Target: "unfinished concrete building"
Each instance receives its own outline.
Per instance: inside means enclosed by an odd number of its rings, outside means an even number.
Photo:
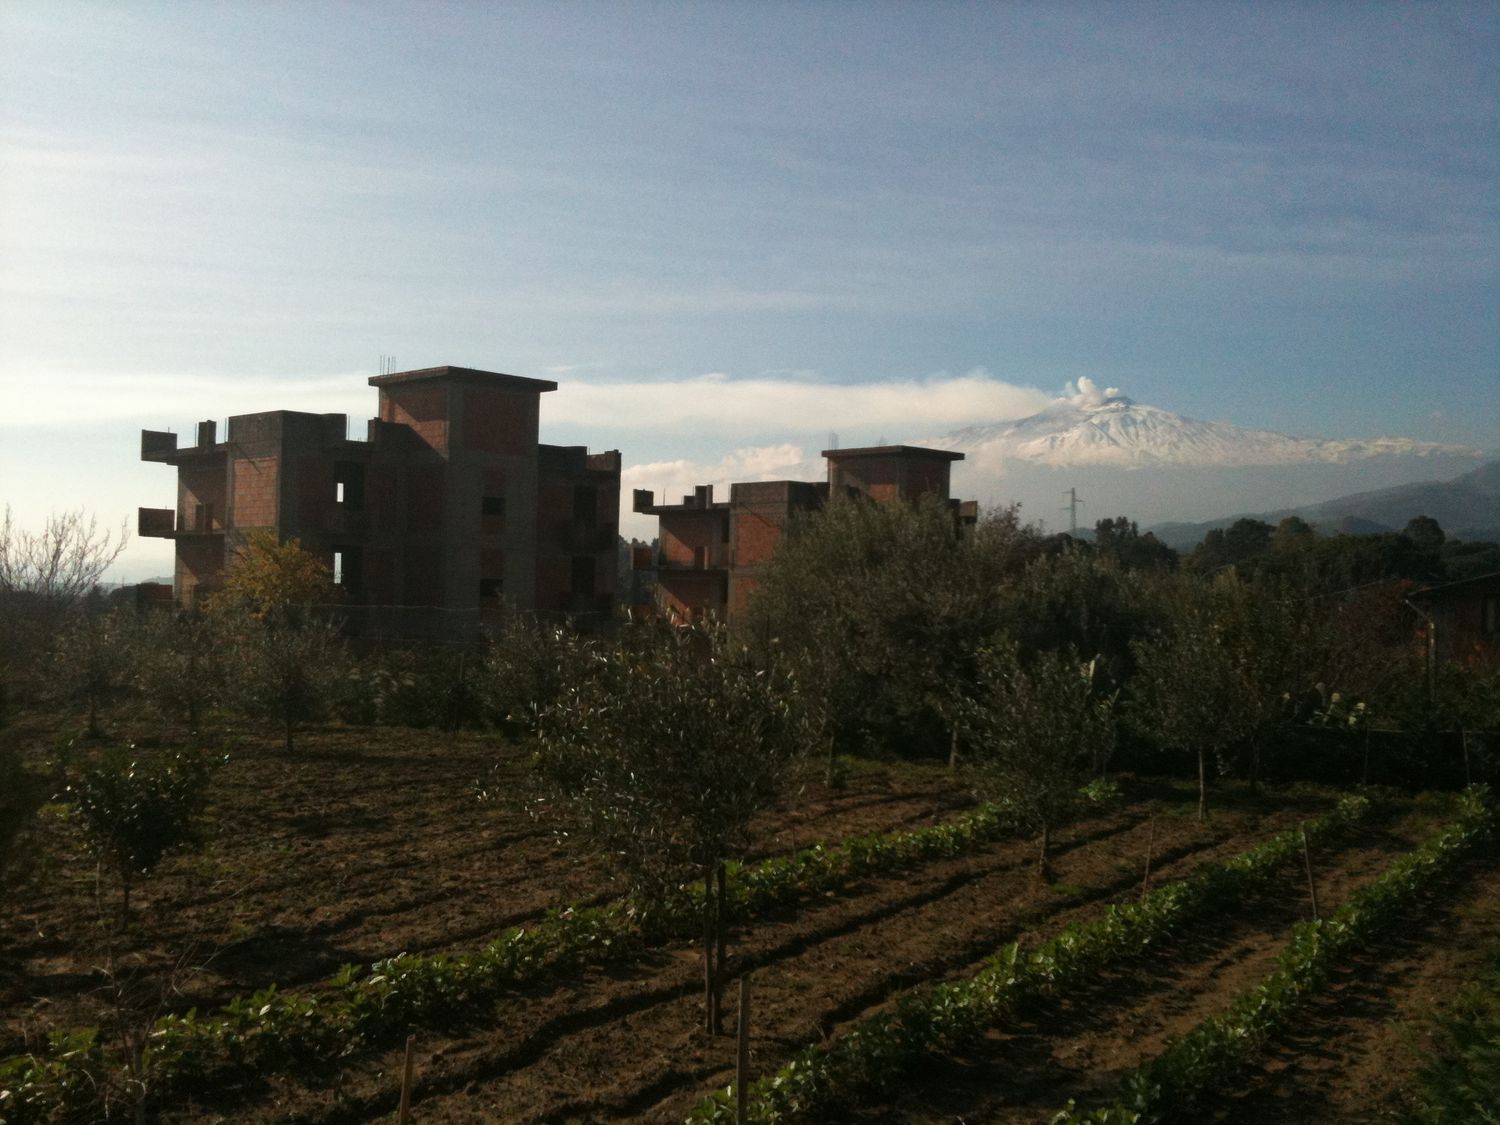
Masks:
[[[348,605],[474,611],[510,605],[522,611],[609,615],[613,608],[621,458],[618,450],[591,455],[586,448],[538,444],[539,396],[558,387],[554,382],[458,367],[445,366],[370,377],[379,394],[378,417],[369,420],[365,440],[350,440],[346,415],[275,411],[230,417],[223,442],[212,421],[199,424],[194,445],[180,448],[175,433],[142,431],[141,459],[177,467],[177,507],[139,510],[139,533],[176,541],[175,595],[184,604],[218,587],[250,532],[264,529],[283,541],[294,537],[329,564]]]
[[[673,620],[690,621],[710,616],[729,622],[742,616],[765,568],[797,514],[821,508],[832,496],[862,496],[879,503],[910,502],[929,495],[953,505],[958,521],[972,523],[977,517],[977,503],[950,499],[951,463],[964,459],[962,452],[898,445],[822,451],[829,470],[826,481],[769,481],[731,484],[728,501],[715,501],[713,485],[699,486],[679,504],[656,504],[653,491],[635,490],[632,511],[658,516],[658,548],[654,556],[636,557],[636,565],[656,571],[656,609]]]

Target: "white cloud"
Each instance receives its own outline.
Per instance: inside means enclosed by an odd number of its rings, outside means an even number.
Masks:
[[[1093,380],[1085,376],[1079,378],[1076,382],[1067,384],[1063,395],[1058,401],[1081,407],[1098,406],[1111,399],[1122,397],[1122,393],[1118,387],[1108,387],[1101,390]]]
[[[775,433],[799,436],[814,432],[909,434],[1024,417],[1055,401],[1041,390],[1006,383],[980,368],[961,376],[942,375],[886,382],[824,383],[781,377],[736,379],[718,371],[686,379],[599,383],[569,380],[543,399],[543,425],[660,432],[681,429],[714,436],[726,445]],[[375,415],[376,393],[366,385],[368,372],[285,377],[155,374],[94,370],[44,370],[13,362],[0,371],[0,386],[7,387],[12,408],[0,419],[0,427],[30,427],[116,420],[153,426],[183,426],[195,420],[278,409],[349,413],[352,422]]]
[[[1038,389],[1006,383],[980,368],[962,376],[934,375],[926,378],[856,383],[823,383],[772,377],[733,379],[719,372],[676,381],[645,381],[606,384],[568,383],[543,407],[547,420],[581,426],[695,427],[718,433],[804,432],[811,429],[909,433],[1024,417],[1043,409],[1053,398]]]

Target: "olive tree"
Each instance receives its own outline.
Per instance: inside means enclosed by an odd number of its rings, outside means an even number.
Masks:
[[[650,901],[689,876],[701,885],[706,1030],[719,1033],[726,942],[725,865],[750,847],[752,818],[778,798],[798,746],[789,678],[756,665],[745,648],[732,643],[721,631],[633,626],[613,646],[589,645],[579,677],[541,717],[535,767],[543,793],[579,819],[582,828],[623,864],[636,889]]]
[[[294,752],[296,724],[318,716],[327,701],[342,653],[339,627],[311,611],[312,606],[330,601],[335,595],[328,566],[293,539],[281,544],[270,532],[255,532],[241,548],[220,595],[216,596],[212,610],[231,647],[227,677],[231,698],[238,708],[249,715],[274,720],[282,729],[286,753]]]
[[[105,613],[86,607],[79,607],[68,614],[55,629],[49,661],[51,692],[62,699],[83,705],[87,714],[87,733],[90,738],[101,739],[100,708],[127,687],[131,653],[131,619],[122,612]]]
[[[932,496],[913,503],[878,504],[862,498],[837,500],[794,521],[773,557],[758,577],[744,633],[755,644],[796,670],[808,710],[817,717],[828,755],[866,750],[908,755],[952,750],[955,698],[965,695],[973,680],[972,654],[998,626],[1000,609],[994,589],[1038,550],[1036,532],[1021,525],[1015,508],[1007,510],[968,530],[958,527],[951,507]]]
[[[162,762],[147,762],[133,757],[129,750],[113,750],[85,769],[66,790],[87,846],[103,868],[111,869],[120,883],[122,920],[128,917],[131,892],[137,879],[151,875],[166,855],[199,843],[200,820],[206,801],[209,767],[204,757],[180,752]]]
[[[1209,589],[1184,582],[1171,591],[1167,607],[1169,622],[1164,630],[1130,645],[1137,666],[1130,682],[1132,719],[1139,732],[1171,751],[1196,755],[1199,786],[1199,821],[1206,819],[1207,759],[1211,753],[1216,759],[1252,731],[1258,714],[1256,687],[1218,614]]]
[[[1082,660],[1074,650],[1043,651],[1024,663],[1016,643],[1002,636],[978,652],[978,691],[962,705],[962,720],[971,750],[971,775],[983,797],[1003,806],[1038,838],[1038,876],[1050,880],[1049,852],[1052,830],[1070,813],[1081,785],[1095,762],[1106,759],[1114,741],[1114,693],[1103,693],[1096,681],[1096,660]]]
[[[492,633],[484,659],[485,692],[491,713],[498,721],[534,731],[540,715],[558,700],[577,673],[577,661],[587,648],[570,623],[548,626],[511,612]]]
[[[38,851],[35,844],[38,813],[46,798],[47,790],[43,779],[28,769],[21,752],[19,738],[14,730],[0,730],[0,892],[8,891],[13,875],[34,866]]]
[[[284,751],[290,756],[294,751],[297,726],[320,715],[327,703],[344,653],[338,629],[334,623],[308,619],[296,623],[242,618],[232,624],[229,655],[228,693],[235,707],[244,714],[276,723],[282,734]]]
[[[328,564],[302,546],[296,537],[281,543],[269,530],[252,531],[237,551],[216,601],[220,607],[233,606],[244,610],[257,619],[278,622],[295,621],[303,617],[308,606],[333,602],[338,594]]]
[[[132,631],[131,671],[137,688],[166,716],[181,716],[192,731],[198,731],[207,708],[223,695],[224,655],[232,635],[222,617],[196,608],[176,613],[152,612],[141,614]]]

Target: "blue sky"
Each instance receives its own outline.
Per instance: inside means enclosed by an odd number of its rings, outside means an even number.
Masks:
[[[139,427],[187,429],[196,418],[277,407],[373,412],[367,377],[386,353],[404,368],[450,362],[557,379],[565,389],[544,403],[544,438],[622,449],[627,463],[715,464],[731,450],[910,437],[1030,411],[1082,375],[1192,417],[1333,437],[1392,435],[1500,446],[1500,9],[1492,4],[316,4],[79,4],[9,0],[0,11],[0,492],[26,518],[85,503],[113,520],[171,500],[166,470],[134,462]],[[131,548],[142,567],[165,554],[151,542]],[[666,408],[687,396],[696,414]]]

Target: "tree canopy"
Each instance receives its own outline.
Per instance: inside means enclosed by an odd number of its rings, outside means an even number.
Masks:
[[[227,575],[221,596],[224,600],[244,606],[254,617],[262,619],[284,616],[301,607],[332,601],[336,593],[330,568],[317,556],[303,548],[296,537],[281,543],[269,530],[256,530],[249,534]]]

